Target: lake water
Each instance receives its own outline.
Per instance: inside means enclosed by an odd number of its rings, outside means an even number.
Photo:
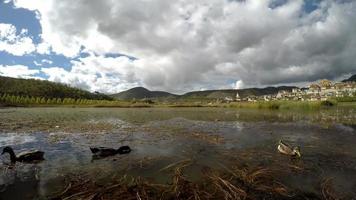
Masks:
[[[185,177],[193,182],[201,181],[206,169],[216,170],[228,173],[233,169],[255,169],[266,168],[282,172],[274,174],[276,180],[295,193],[311,194],[316,198],[324,199],[326,190],[322,188],[326,183],[339,198],[356,199],[356,108],[339,107],[331,109],[312,111],[283,111],[212,108],[138,108],[134,109],[118,108],[22,108],[0,109],[0,146],[11,146],[17,152],[33,149],[45,151],[45,161],[35,164],[25,164],[17,163],[11,166],[8,155],[1,155],[0,160],[0,199],[49,199],[53,194],[57,194],[66,189],[66,177],[71,174],[85,174],[92,179],[104,182],[107,177],[124,176],[141,177],[152,182],[162,184],[170,182],[172,177],[171,163],[189,163],[184,169]],[[130,154],[113,156],[102,159],[93,159],[89,147],[94,146],[118,147],[122,145],[129,145],[133,150]],[[293,159],[277,152],[277,144],[280,139],[294,146],[300,146],[302,155],[301,159]]]

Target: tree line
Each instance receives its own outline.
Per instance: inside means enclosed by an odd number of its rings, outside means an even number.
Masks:
[[[42,105],[108,105],[108,106],[112,105],[116,105],[121,103],[120,101],[108,100],[98,100],[88,99],[60,98],[51,98],[39,97],[21,96],[6,94],[0,94],[0,104],[1,104],[9,106],[21,106]]]
[[[23,79],[6,77],[0,76],[0,93],[5,94],[13,95],[14,96],[26,98],[26,96],[33,97],[39,97],[47,99],[60,99],[64,100],[65,98],[78,99],[101,100],[113,100],[113,98],[107,95],[97,92],[91,93],[91,92],[59,83],[52,82],[44,80],[28,79]]]

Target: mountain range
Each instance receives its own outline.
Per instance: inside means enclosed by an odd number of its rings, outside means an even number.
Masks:
[[[143,87],[137,87],[130,89],[116,94],[110,95],[113,97],[117,99],[125,100],[140,99],[145,99],[166,98],[175,98],[179,95],[172,94],[168,92],[160,91],[151,91]]]
[[[258,96],[278,93],[278,91],[283,90],[291,91],[296,86],[282,86],[278,87],[254,88],[236,90],[236,89],[211,90],[189,92],[182,95],[178,95],[162,91],[151,91],[147,89],[142,87],[138,87],[134,88],[115,94],[111,95],[113,97],[120,100],[145,99],[168,100],[177,100],[200,99],[215,99],[228,97],[235,98],[237,93],[239,93],[239,96],[242,98],[252,95]]]
[[[137,100],[148,99],[161,101],[171,100],[175,101],[184,100],[203,100],[221,99],[226,97],[235,98],[237,93],[242,98],[253,95],[256,96],[275,94],[282,90],[291,91],[295,86],[266,87],[264,88],[231,89],[196,91],[190,92],[180,95],[162,91],[151,91],[143,87],[136,87],[116,94],[108,95],[96,92],[93,93],[85,90],[58,83],[43,80],[29,79],[13,78],[0,76],[0,95],[8,94],[6,95],[25,96],[34,97],[57,98],[90,99],[101,100],[111,100],[115,99],[124,100]],[[342,82],[356,81],[356,74],[347,79],[343,80]]]
[[[356,74],[354,75],[353,75],[349,78],[342,81],[343,82],[356,82]]]
[[[195,91],[189,92],[181,95],[173,94],[168,92],[160,91],[151,91],[145,88],[141,87],[136,87],[116,94],[110,95],[114,98],[122,100],[143,99],[168,100],[178,100],[201,99],[215,99],[229,97],[234,98],[238,92],[240,99],[252,95],[257,96],[275,94],[282,90],[291,91],[296,86],[281,86],[279,87],[252,88],[242,89],[229,89],[215,90]],[[346,79],[341,82],[349,82],[356,81],[356,74],[347,79]]]

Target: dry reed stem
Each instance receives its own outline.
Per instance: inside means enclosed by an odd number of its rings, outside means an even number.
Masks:
[[[333,187],[332,186],[332,179],[334,178],[327,178],[323,180],[321,184],[321,191],[322,195],[325,200],[338,200],[343,198],[338,197],[338,196],[335,191]]]

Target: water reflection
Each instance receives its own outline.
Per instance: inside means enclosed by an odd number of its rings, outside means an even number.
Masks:
[[[0,146],[4,146],[9,145],[7,146],[14,145],[24,144],[26,143],[33,142],[35,141],[35,137],[27,135],[28,134],[11,133],[7,133],[9,134],[3,134],[1,138],[0,139]]]
[[[1,195],[2,199],[33,199],[38,196],[40,181],[40,174],[41,168],[34,165],[8,165],[6,164],[2,166],[2,174],[0,179]]]
[[[268,167],[282,172],[277,177],[283,184],[296,190],[320,196],[320,183],[331,177],[336,191],[349,197],[355,196],[356,181],[356,148],[354,144],[356,140],[355,130],[356,118],[354,110],[341,108],[311,112],[303,112],[256,110],[212,109],[204,108],[162,109],[72,109],[40,108],[42,109],[13,109],[0,115],[0,146],[11,145],[16,152],[35,148],[46,152],[44,162],[32,165],[17,164],[9,170],[6,163],[7,158],[2,156],[0,199],[31,199],[37,197],[46,198],[65,189],[66,185],[64,178],[69,174],[87,173],[96,180],[102,180],[115,174],[119,176],[124,174],[143,177],[158,183],[165,183],[170,180],[171,171],[165,170],[170,164],[189,159],[190,165],[186,167],[185,174],[191,180],[199,181],[206,168],[224,170],[238,168],[259,168]],[[133,150],[130,154],[113,156],[93,161],[89,146],[97,146],[117,147],[128,144]],[[301,146],[303,156],[301,160],[294,160],[277,153],[276,145],[280,138],[296,146]],[[20,193],[28,196],[18,197]]]

